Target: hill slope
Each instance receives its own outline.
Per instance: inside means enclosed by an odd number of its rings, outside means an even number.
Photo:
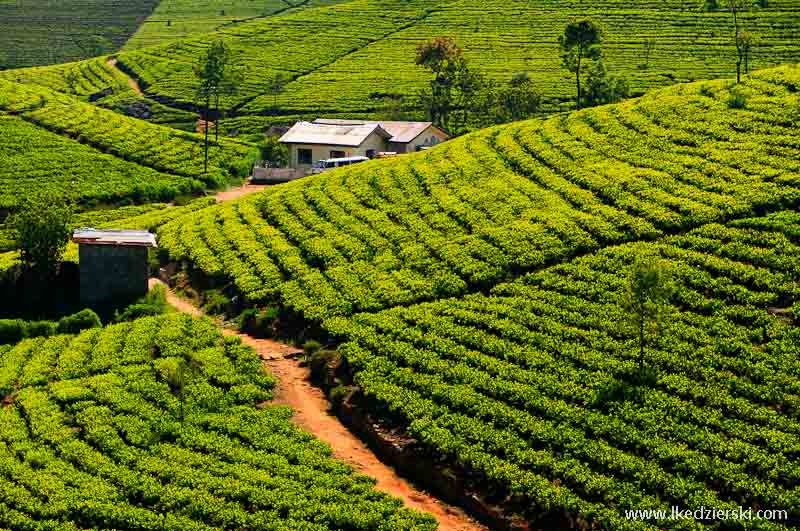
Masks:
[[[655,91],[640,99],[562,116],[499,127],[451,141],[426,153],[358,165],[274,188],[257,196],[191,213],[162,227],[159,242],[173,256],[217,279],[231,280],[250,302],[280,303],[321,324],[346,360],[336,377],[353,381],[346,399],[394,435],[396,443],[438,465],[426,473],[453,484],[527,520],[533,529],[657,530],[756,529],[786,531],[800,525],[800,287],[800,67],[790,66],[757,72],[740,87],[729,81],[693,83]],[[637,335],[624,304],[631,263],[646,256],[658,261],[674,285],[667,317],[658,331],[649,331],[640,367]],[[754,510],[752,521],[672,519],[670,507]],[[663,514],[627,515],[637,509],[664,510]]]
[[[0,127],[7,141],[0,149],[5,161],[0,170],[0,208],[13,208],[21,194],[31,187],[50,186],[65,190],[71,187],[79,199],[86,201],[114,202],[127,198],[134,200],[169,200],[178,194],[221,186],[230,174],[244,175],[250,169],[245,161],[251,147],[228,139],[211,145],[209,173],[203,174],[203,144],[201,136],[155,125],[81,102],[72,97],[43,88],[0,80]]]
[[[265,374],[258,356],[235,339],[224,339],[211,321],[173,315],[94,329],[78,335],[25,340],[12,348],[0,347],[0,523],[0,529],[145,529],[210,531],[214,529],[305,529],[322,531],[332,529],[433,530],[436,525],[434,519],[403,509],[400,502],[372,489],[375,480],[354,473],[351,467],[332,460],[329,448],[291,424],[288,407],[254,407],[269,398],[273,380]]]
[[[191,105],[194,91],[192,68],[200,51],[214,38],[223,38],[240,56],[247,67],[246,81],[238,95],[226,103],[240,119],[236,126],[257,127],[266,121],[253,116],[353,113],[370,113],[381,105],[374,97],[387,94],[414,95],[430,76],[414,64],[415,45],[434,36],[451,35],[457,39],[474,65],[494,79],[507,80],[514,72],[527,71],[553,109],[573,100],[574,79],[560,64],[558,37],[570,17],[593,16],[608,28],[604,55],[611,71],[629,76],[634,91],[677,82],[728,76],[735,72],[735,51],[731,44],[732,25],[726,12],[703,12],[694,4],[678,0],[663,2],[607,0],[603,2],[493,0],[477,3],[467,0],[355,0],[338,5],[304,11],[256,21],[168,45],[120,54],[120,61],[141,80],[148,95],[178,105]],[[800,61],[800,46],[794,36],[800,8],[793,0],[770,1],[769,8],[743,15],[743,24],[761,39],[751,63],[760,67]],[[274,72],[282,72],[294,79],[275,104],[265,85]],[[655,39],[655,48],[645,69],[644,41]]]
[[[120,48],[135,31],[141,22],[150,15],[159,0],[77,0],[63,1],[41,0],[9,1],[0,1],[0,69],[62,63],[110,52]],[[96,37],[101,37],[103,41],[97,41]]]
[[[686,231],[706,223],[740,217],[796,203],[800,197],[800,154],[799,67],[760,71],[738,89],[729,81],[696,83],[653,92],[641,99],[558,117],[503,126],[456,139],[426,153],[363,164],[277,187],[259,195],[200,211],[161,230],[161,243],[176,260],[190,260],[208,275],[234,278],[240,290],[253,301],[278,300],[313,319],[379,309],[488,287],[508,277],[608,245]],[[731,90],[747,94],[745,109],[730,109]]]
[[[179,39],[194,34],[209,33],[222,27],[232,25],[250,19],[263,18],[284,12],[288,10],[336,3],[344,0],[268,0],[257,2],[250,0],[160,0],[152,13],[139,27],[135,34],[125,43],[124,50],[137,49]]]

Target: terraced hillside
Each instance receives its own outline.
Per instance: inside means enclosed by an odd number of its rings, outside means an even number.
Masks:
[[[42,0],[5,0],[0,3],[0,69],[62,63],[114,51],[122,46],[157,5],[159,0],[76,0],[64,1]]]
[[[160,242],[176,260],[189,260],[207,275],[232,278],[246,298],[260,303],[278,300],[312,320],[457,295],[491,286],[513,276],[607,246],[635,240],[650,240],[712,222],[750,216],[800,201],[800,94],[800,67],[789,66],[759,72],[739,88],[730,81],[703,82],[654,91],[641,99],[552,118],[494,128],[451,141],[427,153],[363,164],[274,188],[268,192],[201,211],[167,225],[160,232]],[[744,98],[744,109],[730,108]]]
[[[131,118],[79,101],[72,97],[45,88],[0,80],[0,129],[5,140],[0,149],[4,162],[0,170],[0,208],[13,208],[21,194],[32,187],[48,186],[63,190],[71,190],[83,203],[156,200],[169,200],[177,195],[221,186],[230,175],[243,176],[250,168],[247,159],[252,147],[228,140],[211,145],[209,172],[203,173],[203,143],[200,135],[185,133]]]
[[[336,3],[344,0],[266,0],[255,2],[251,0],[160,0],[153,12],[139,27],[135,34],[126,42],[123,49],[130,50],[160,44],[195,34],[209,33],[223,27],[239,23],[243,21],[271,16],[290,10]]]
[[[226,103],[238,118],[235,128],[263,128],[265,116],[332,115],[339,113],[357,115],[374,111],[382,105],[375,97],[388,94],[414,95],[429,77],[425,70],[414,65],[415,45],[434,36],[453,35],[473,64],[493,78],[507,81],[514,72],[528,71],[552,109],[574,99],[574,78],[559,65],[558,36],[572,16],[595,16],[607,29],[605,57],[611,71],[628,76],[634,92],[678,82],[729,76],[735,71],[736,54],[732,44],[732,23],[727,12],[703,12],[695,3],[675,0],[665,2],[608,0],[600,2],[550,0],[543,2],[492,0],[478,3],[468,0],[352,0],[342,4],[255,21],[167,45],[120,54],[120,61],[140,79],[148,96],[177,105],[191,105],[194,93],[192,67],[200,51],[212,38],[222,37],[241,57],[247,68],[246,80],[238,95]],[[797,32],[800,7],[794,0],[774,0],[769,7],[742,15],[745,28],[759,36],[760,44],[753,50],[752,63],[758,68],[800,60]],[[275,105],[265,85],[275,72],[282,72],[294,79]],[[654,38],[656,46],[645,68],[644,42]]]
[[[126,529],[199,530],[232,529],[384,530],[435,529],[434,519],[402,508],[400,502],[373,490],[374,481],[331,459],[330,449],[290,423],[291,410],[279,406],[254,407],[271,396],[272,378],[264,374],[258,355],[235,339],[224,339],[211,321],[172,315],[90,330],[79,335],[25,340],[12,348],[0,348],[0,528],[18,530],[49,529]]]
[[[709,224],[683,235],[648,243],[627,244],[546,269],[493,289],[490,295],[475,295],[334,320],[326,328],[350,340],[341,350],[353,368],[364,406],[389,418],[439,458],[443,455],[472,473],[473,485],[535,523],[549,522],[549,529],[575,529],[594,524],[603,529],[796,529],[800,522],[800,291],[800,214],[797,210],[724,224]],[[637,334],[622,303],[627,289],[625,274],[635,258],[655,256],[677,284],[666,325],[646,351],[646,367],[655,372],[652,382],[631,386],[624,383],[639,374]],[[720,511],[751,507],[754,521],[671,519],[671,508],[712,507]],[[664,510],[664,515],[637,519],[625,513],[639,509]],[[793,310],[782,321],[769,312],[794,302]],[[755,518],[762,509],[783,511]]]
[[[357,165],[272,189],[264,193],[191,213],[160,228],[160,242],[175,260],[185,261],[211,277],[230,280],[251,303],[279,303],[318,323],[340,346],[355,385],[350,402],[416,442],[408,446],[441,466],[429,474],[466,478],[460,486],[525,519],[536,529],[758,529],[782,531],[800,526],[800,285],[800,66],[758,71],[741,86],[727,80],[678,85],[625,103],[500,127],[459,138],[423,154]],[[659,332],[651,332],[640,369],[637,335],[624,304],[631,263],[649,257],[656,261],[674,283],[667,316]],[[753,520],[705,521],[670,517],[671,508],[753,509]],[[626,512],[640,509],[665,510],[665,515],[632,516]]]

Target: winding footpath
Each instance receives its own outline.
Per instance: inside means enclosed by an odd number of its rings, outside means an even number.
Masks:
[[[145,97],[143,92],[137,81],[118,68],[117,65],[118,60],[115,58],[110,58],[105,62],[108,66],[115,69],[123,75],[127,79],[127,83],[132,90],[140,97]]]
[[[259,339],[230,329],[222,328],[223,335],[237,337],[257,352],[271,372],[277,383],[273,393],[273,403],[290,406],[294,412],[292,419],[296,425],[330,446],[336,459],[348,463],[358,471],[377,480],[376,488],[402,500],[407,507],[430,514],[437,520],[441,531],[484,531],[488,529],[470,518],[460,509],[449,505],[417,489],[397,474],[394,469],[381,462],[369,448],[340,422],[338,418],[329,412],[329,403],[322,391],[310,383],[309,369],[301,366],[294,357],[303,352],[293,346],[266,339]],[[151,286],[158,284],[165,285],[168,303],[180,311],[195,316],[204,315],[201,309],[177,295],[158,279],[150,279]]]

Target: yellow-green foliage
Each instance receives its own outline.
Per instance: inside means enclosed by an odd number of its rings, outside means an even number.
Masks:
[[[354,0],[340,4],[282,15],[223,29],[214,34],[191,37],[173,44],[120,54],[120,59],[144,81],[149,94],[184,103],[193,101],[193,67],[200,50],[214,38],[224,38],[247,68],[246,82],[237,96],[226,101],[241,115],[273,114],[273,100],[265,85],[274,72],[285,72],[294,80],[279,99],[280,114],[355,112],[369,112],[380,104],[373,97],[388,94],[414,95],[424,85],[430,74],[414,65],[415,46],[429,38],[442,35],[454,35],[473,65],[493,79],[508,80],[514,72],[527,71],[552,108],[575,99],[574,77],[560,66],[558,38],[570,17],[593,16],[607,29],[603,55],[610,72],[629,76],[634,91],[686,81],[734,75],[736,54],[732,43],[732,22],[727,11],[707,12],[694,2],[670,0],[664,2],[609,0],[590,2],[507,0]],[[793,29],[800,15],[800,6],[794,0],[772,0],[767,8],[742,14],[743,26],[761,39],[750,63],[758,68],[800,60],[800,46]],[[649,38],[656,42],[645,69],[644,44]]]
[[[271,16],[288,10],[335,3],[344,0],[263,0],[259,1],[249,0],[161,0],[151,15],[141,24],[136,32],[125,44],[123,49],[131,50],[163,43],[195,34],[208,33],[225,26],[229,26],[243,21]]]
[[[275,187],[263,193],[196,212],[165,225],[160,232],[160,243],[177,260],[189,260],[210,276],[230,277],[250,300],[278,300],[312,319],[379,309],[488,287],[516,272],[534,269],[609,244],[660,237],[709,223],[788,205],[800,200],[800,67],[786,67],[758,72],[737,90],[747,94],[745,109],[730,109],[727,103],[734,85],[730,81],[702,82],[656,91],[640,99],[566,115],[493,128],[453,140],[427,152],[360,164]]]
[[[255,407],[271,397],[272,378],[265,373],[257,354],[234,339],[224,339],[210,319],[194,320],[179,313],[89,330],[78,335],[23,340],[12,348],[0,347],[0,482],[0,529],[178,529],[182,530],[243,529],[380,529],[388,531],[432,531],[437,527],[434,518],[404,509],[399,501],[373,489],[374,480],[355,473],[352,467],[331,458],[331,449],[290,423],[291,410],[281,406]],[[177,366],[183,366],[178,378],[173,377]]]

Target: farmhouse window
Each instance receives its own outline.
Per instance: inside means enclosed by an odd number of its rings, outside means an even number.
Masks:
[[[298,149],[298,164],[313,164],[313,153],[311,149]]]
[[[332,150],[331,152],[330,150],[330,157],[328,157],[332,159],[337,158],[345,158],[347,154],[343,151]]]

